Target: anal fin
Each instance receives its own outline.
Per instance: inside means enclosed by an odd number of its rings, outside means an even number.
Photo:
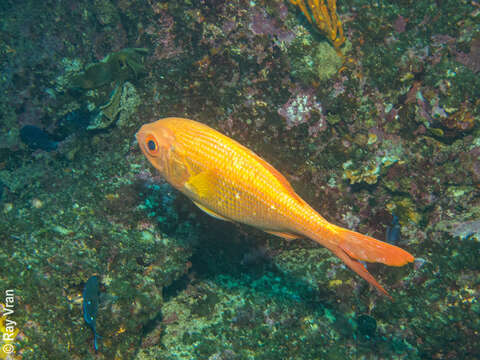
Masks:
[[[287,240],[292,240],[296,239],[300,237],[299,235],[283,232],[271,231],[263,230],[266,232],[273,235],[283,238]]]

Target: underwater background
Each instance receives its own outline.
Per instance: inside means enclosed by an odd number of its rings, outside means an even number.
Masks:
[[[472,0],[389,0],[293,1],[144,0],[1,0],[0,5],[0,328],[0,359],[206,359],[211,360],[282,359],[480,359],[480,3]],[[307,239],[286,241],[246,226],[219,221],[206,215],[164,181],[142,155],[134,136],[142,124],[168,116],[182,116],[205,123],[252,149],[282,172],[301,196],[329,221],[402,247],[416,257],[414,264],[398,268],[369,264],[368,269],[393,296],[394,302],[379,294],[326,249]],[[87,296],[93,308],[84,305]]]

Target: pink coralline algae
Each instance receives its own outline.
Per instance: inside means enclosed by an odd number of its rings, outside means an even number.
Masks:
[[[277,19],[268,15],[268,14],[262,9],[258,11],[253,13],[252,20],[250,26],[251,31],[256,35],[266,35],[275,36],[278,40],[283,41],[291,42],[294,38],[294,33],[286,29],[279,25]]]
[[[459,237],[463,239],[470,238],[468,237],[472,236],[478,239],[478,237],[480,233],[480,220],[471,220],[473,221],[468,221],[456,224],[450,232],[453,236]]]
[[[251,15],[249,27],[250,30],[249,37],[251,41],[255,42],[259,41],[258,39],[254,40],[254,38],[260,36],[260,37],[265,36],[271,37],[275,40],[267,45],[262,42],[252,45],[258,64],[263,63],[264,59],[273,54],[273,46],[279,46],[280,43],[289,43],[294,40],[295,36],[293,32],[285,28],[284,24],[279,22],[275,17],[268,15],[264,9],[258,9],[260,10],[253,11]]]
[[[466,54],[462,52],[457,52],[456,59],[457,61],[476,73],[480,71],[480,38],[472,41],[471,43],[470,52]]]
[[[146,28],[145,33],[152,36],[155,48],[154,51],[154,57],[157,59],[171,59],[183,53],[183,48],[176,43],[173,31],[174,27],[174,19],[166,11],[160,10],[160,16],[156,23],[152,24]]]
[[[444,109],[440,105],[440,100],[437,94],[435,94],[431,89],[427,88],[422,88],[421,82],[414,82],[407,94],[405,102],[407,104],[412,103],[416,103],[418,106],[418,115],[425,120],[431,125],[435,123],[435,119],[446,119],[448,116]],[[427,93],[434,93],[433,97],[430,99],[425,99],[425,98],[422,92]]]
[[[408,20],[403,17],[404,16],[399,15],[397,19],[393,22],[394,30],[399,34],[405,32]]]
[[[299,87],[290,90],[292,95],[288,101],[278,110],[278,114],[286,120],[287,125],[287,129],[290,129],[301,124],[306,123],[309,121],[313,114],[318,114],[320,118],[318,122],[309,126],[309,135],[315,135],[326,128],[326,119],[322,112],[322,107],[314,93],[313,89],[304,90]]]
[[[454,56],[456,61],[460,63],[469,69],[474,73],[480,72],[480,38],[473,39],[470,45],[470,51],[467,53],[458,50],[457,43],[455,38],[448,35],[438,34],[440,35],[432,35],[432,53],[431,60],[434,64],[439,62],[443,55],[442,49],[447,48],[450,53]]]

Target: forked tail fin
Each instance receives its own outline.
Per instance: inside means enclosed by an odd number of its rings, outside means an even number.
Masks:
[[[380,291],[391,299],[390,295],[387,292],[374,278],[360,261],[373,262],[377,262],[392,266],[402,266],[410,262],[414,261],[414,257],[406,251],[396,246],[380,241],[369,236],[365,235],[330,224],[328,233],[322,232],[322,235],[327,237],[328,248],[336,254],[343,262],[360,276]],[[319,239],[319,243],[324,243]]]
[[[406,251],[398,247],[363,234],[335,226],[335,231],[339,237],[338,246],[351,257],[357,260],[382,263],[391,266],[402,266],[410,262],[414,261],[414,257]]]
[[[357,260],[352,258],[340,248],[337,248],[334,252],[336,256],[337,256],[351,269],[368,282],[375,287],[382,293],[388,297],[392,300],[393,299],[388,293],[376,280],[368,271],[364,265]]]

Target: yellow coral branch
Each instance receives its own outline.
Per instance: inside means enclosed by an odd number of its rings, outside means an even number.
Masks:
[[[338,52],[340,47],[345,41],[345,39],[341,22],[337,15],[336,0],[326,0],[307,0],[306,4],[304,0],[290,0],[291,4],[298,6],[309,22],[316,25],[319,30],[331,41]]]

